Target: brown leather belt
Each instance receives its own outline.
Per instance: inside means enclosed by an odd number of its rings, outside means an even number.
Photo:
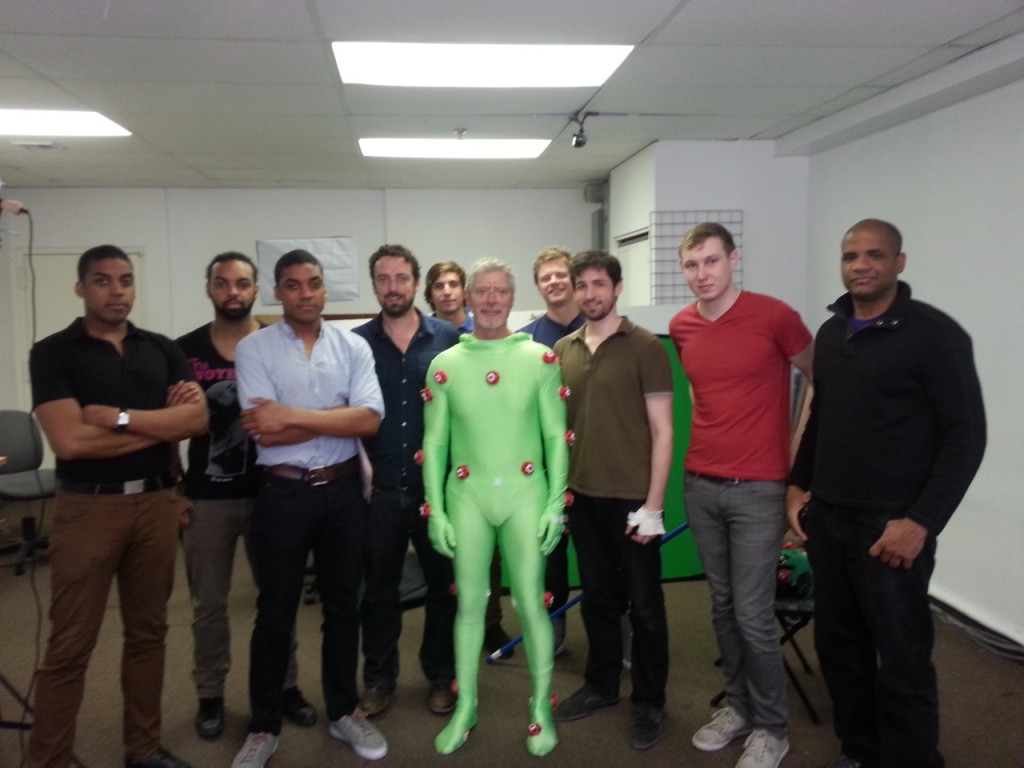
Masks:
[[[337,464],[326,466],[307,468],[284,464],[265,466],[262,471],[274,477],[305,483],[312,486],[324,485],[346,477],[359,475],[360,467],[358,457],[353,457],[348,460]]]

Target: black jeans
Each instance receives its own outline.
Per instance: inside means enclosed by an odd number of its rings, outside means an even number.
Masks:
[[[568,600],[569,590],[568,551],[569,535],[563,535],[547,559],[545,569],[545,589],[552,593],[552,603],[548,609],[549,613],[564,605]]]
[[[419,654],[422,671],[432,684],[449,684],[454,677],[453,627],[457,601],[450,590],[454,579],[452,562],[433,548],[428,537],[426,519],[420,516],[419,507],[423,500],[422,492],[375,488],[370,504],[364,565],[365,590],[361,605],[362,635],[364,661],[363,678],[366,686],[394,690],[399,673],[398,643],[402,628],[402,607],[400,603],[400,584],[408,545],[411,538],[427,583],[424,630]]]
[[[868,555],[868,549],[877,541],[889,520],[902,515],[830,505],[814,499],[811,504],[803,527],[808,536],[806,546],[815,581],[815,646],[833,705],[836,732],[845,755],[882,768],[930,768],[945,765],[938,751],[938,698],[935,671],[932,662],[933,628],[928,599],[928,585],[934,566],[936,539],[931,535],[910,569],[893,568]]]
[[[587,683],[605,696],[618,696],[622,664],[621,616],[628,606],[634,631],[631,674],[633,686],[631,701],[664,708],[668,670],[668,632],[661,578],[660,540],[643,545],[634,542],[625,535],[627,513],[639,508],[644,501],[589,497],[574,491],[574,504],[568,508],[573,540],[576,547],[584,599],[580,605],[589,645],[585,676]]]
[[[321,662],[322,687],[328,716],[332,721],[351,713],[358,704],[356,673],[358,657],[358,590],[360,586],[366,510],[358,477],[345,477],[319,487],[266,475],[261,483],[251,523],[251,535],[259,593],[256,620],[251,641],[249,685],[252,714],[250,732],[280,733],[282,721],[281,693],[309,554],[312,551],[323,612]]]

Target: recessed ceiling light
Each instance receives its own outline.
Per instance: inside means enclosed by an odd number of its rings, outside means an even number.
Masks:
[[[439,159],[530,159],[538,157],[551,142],[545,139],[459,139],[415,138],[361,138],[359,144],[362,154],[367,157],[416,158]]]
[[[627,45],[502,45],[359,42],[335,42],[332,47],[343,83],[416,87],[541,88],[601,86],[634,48]]]
[[[39,110],[19,109],[0,109],[0,135],[23,136],[131,136],[130,132],[96,112],[87,111]]]

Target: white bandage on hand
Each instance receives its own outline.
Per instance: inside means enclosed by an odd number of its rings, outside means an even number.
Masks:
[[[634,527],[637,529],[632,532],[637,535],[646,536],[663,535],[665,531],[663,519],[663,510],[651,510],[642,505],[638,510],[627,513],[627,530]]]

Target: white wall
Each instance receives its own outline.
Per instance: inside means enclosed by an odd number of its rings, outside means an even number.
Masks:
[[[671,141],[656,144],[658,166],[656,204],[660,211],[734,209],[743,209],[743,284],[746,289],[774,296],[786,302],[803,314],[806,307],[808,180],[808,159],[801,157],[775,157],[772,141],[721,142]]]
[[[349,235],[356,238],[359,255],[360,298],[354,301],[328,304],[328,313],[376,312],[379,308],[369,284],[365,260],[381,242],[400,242],[415,251],[424,270],[437,260],[452,259],[465,266],[486,255],[509,260],[518,276],[517,310],[540,309],[543,305],[532,284],[532,260],[539,250],[551,244],[562,245],[573,251],[589,247],[591,213],[596,206],[583,202],[582,190],[208,190],[186,189],[9,189],[8,194],[31,209],[35,225],[34,249],[38,252],[60,248],[79,255],[86,247],[109,242],[145,253],[144,283],[138,288],[146,303],[148,328],[177,336],[210,319],[211,310],[203,291],[203,270],[213,254],[236,249],[254,256],[256,239]],[[4,235],[0,257],[0,323],[6,330],[0,336],[0,358],[9,363],[0,367],[0,407],[28,408],[30,402],[27,372],[30,316],[24,255],[28,247],[28,218],[4,216],[3,226],[19,233]],[[39,285],[38,292],[58,292],[77,302],[68,285]]]
[[[659,141],[616,168],[611,175],[611,238],[649,226],[651,211],[741,209],[744,213],[743,253],[744,288],[778,297],[805,315],[807,305],[808,159],[797,157],[775,158],[771,142]],[[646,314],[654,332],[666,332],[668,319],[679,307],[665,307]]]
[[[647,147],[612,170],[609,183],[609,197],[610,209],[608,218],[609,238],[609,250],[613,252],[616,238],[649,227],[651,213],[656,210],[657,160],[657,143]]]
[[[1019,325],[1012,318],[1024,289],[1024,154],[1024,82],[1020,82],[816,156],[810,166],[810,243],[814,255],[808,271],[813,323],[826,318],[825,306],[842,292],[838,271],[841,234],[851,225],[865,216],[891,220],[903,232],[908,264],[904,276],[918,298],[939,307],[957,319],[972,336],[988,417],[988,446],[984,463],[964,502],[940,538],[938,563],[932,586],[933,594],[988,626],[1024,643],[1024,509],[1024,413],[1020,392],[1024,376],[1024,352]]]

